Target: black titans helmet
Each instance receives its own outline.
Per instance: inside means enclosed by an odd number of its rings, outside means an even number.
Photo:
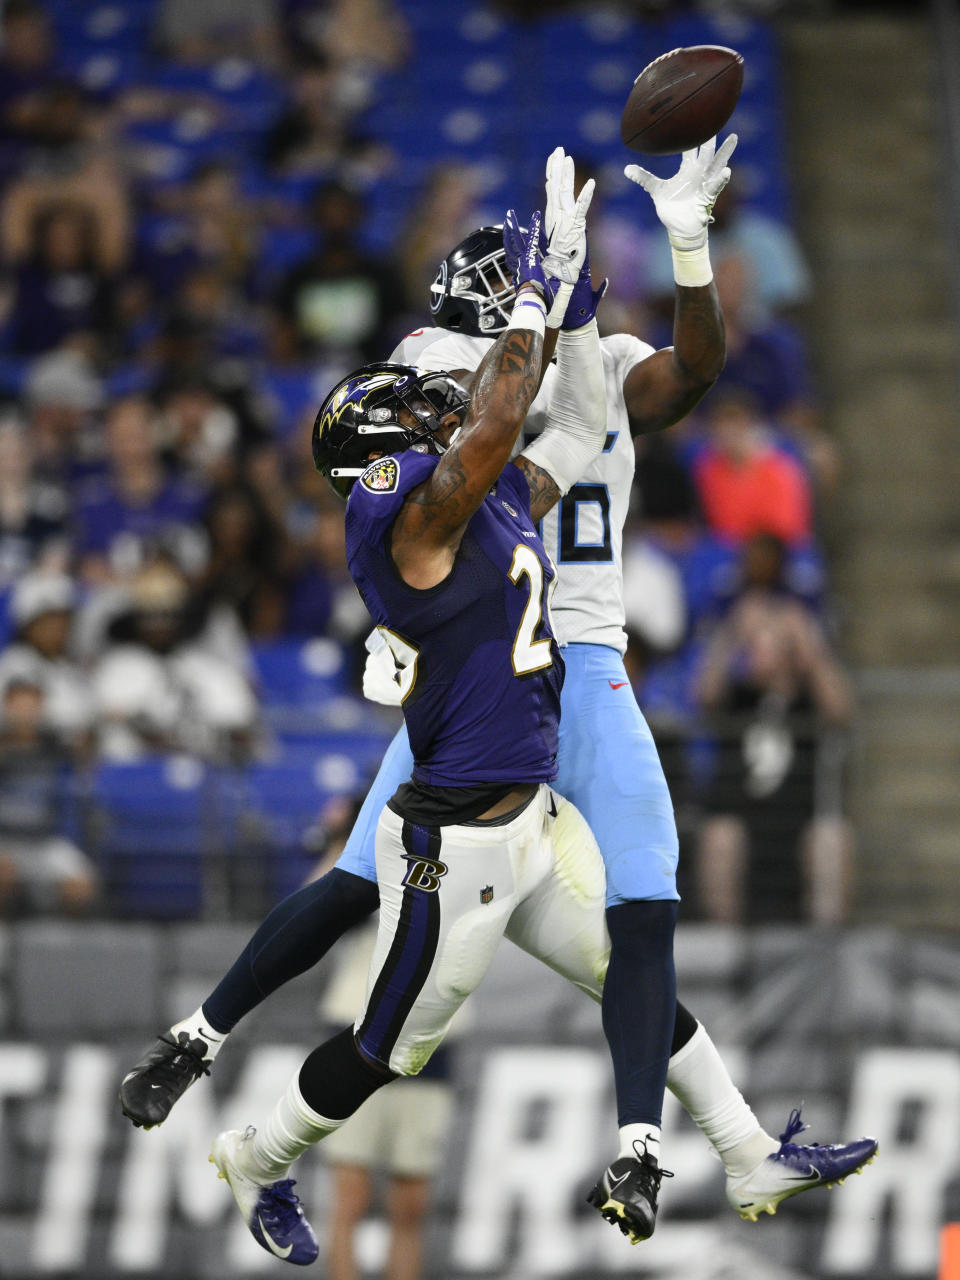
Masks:
[[[438,437],[442,419],[451,413],[463,414],[469,403],[468,392],[446,373],[426,371],[409,365],[382,363],[369,364],[342,379],[327,396],[316,417],[312,437],[314,465],[341,497],[346,498],[356,479],[368,468],[371,453],[388,456],[418,445],[422,450],[440,455],[445,447]],[[400,408],[406,408],[415,418],[415,425],[402,425],[398,418]]]
[[[504,330],[510,318],[510,308],[516,293],[515,286],[506,268],[502,226],[485,226],[472,232],[456,246],[443,261],[431,286],[430,305],[434,322],[438,327],[472,336],[495,336]]]

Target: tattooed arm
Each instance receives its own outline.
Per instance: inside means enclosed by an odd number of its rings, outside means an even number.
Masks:
[[[521,454],[514,460],[514,464],[518,467],[527,479],[530,491],[530,506],[531,518],[534,523],[539,522],[552,508],[560,500],[561,494],[560,488],[548,472]]]
[[[543,340],[537,331],[512,327],[504,332],[487,354],[476,375],[468,417],[456,441],[443,456],[428,481],[411,492],[394,522],[391,547],[393,558],[404,581],[422,590],[440,582],[450,571],[467,523],[480,505],[509,460],[511,451],[539,385]]]
[[[478,366],[472,369],[448,369],[444,370],[467,390],[471,390],[483,367],[494,351],[496,343],[492,342]],[[544,376],[555,355],[558,335],[560,331],[558,328],[547,328],[543,340],[540,374],[537,381],[537,391],[542,385]],[[429,347],[427,355],[419,357],[419,362],[430,368],[436,367],[433,362]]]
[[[723,318],[713,281],[708,285],[696,287],[677,286],[674,319],[674,345],[656,352],[633,367],[625,378],[623,390],[634,436],[662,429],[674,423],[691,411],[719,376],[725,361],[725,339]]]

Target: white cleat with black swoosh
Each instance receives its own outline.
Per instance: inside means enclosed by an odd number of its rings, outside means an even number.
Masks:
[[[243,1146],[254,1138],[256,1130],[251,1125],[244,1131],[230,1130],[220,1133],[214,1142],[209,1159],[217,1168],[220,1177],[228,1183],[245,1221],[253,1236],[262,1247],[279,1259],[298,1265],[309,1265],[316,1260],[319,1250],[315,1233],[304,1215],[299,1199],[293,1191],[294,1180],[286,1179],[266,1184],[257,1181],[243,1170]]]
[[[778,1206],[784,1199],[819,1186],[830,1186],[842,1182],[849,1174],[861,1172],[863,1167],[874,1159],[878,1145],[875,1138],[865,1137],[849,1143],[824,1146],[817,1144],[803,1145],[791,1143],[790,1139],[808,1126],[802,1124],[799,1107],[791,1113],[786,1129],[780,1136],[780,1148],[765,1158],[748,1174],[738,1177],[727,1176],[726,1193],[728,1201],[743,1219],[756,1222],[760,1213],[775,1214]]]

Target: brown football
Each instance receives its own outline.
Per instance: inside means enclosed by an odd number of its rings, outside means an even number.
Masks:
[[[744,66],[743,57],[734,50],[722,46],[700,45],[675,49],[662,55],[646,66],[637,78],[625,105],[621,125],[621,139],[630,150],[653,155],[667,155],[695,148],[716,135],[732,114],[742,89]]]

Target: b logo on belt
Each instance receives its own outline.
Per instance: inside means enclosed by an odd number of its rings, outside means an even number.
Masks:
[[[408,865],[408,870],[402,882],[403,886],[409,886],[427,893],[436,893],[440,886],[440,880],[448,871],[448,867],[440,861],[423,858],[412,855],[404,855]]]

